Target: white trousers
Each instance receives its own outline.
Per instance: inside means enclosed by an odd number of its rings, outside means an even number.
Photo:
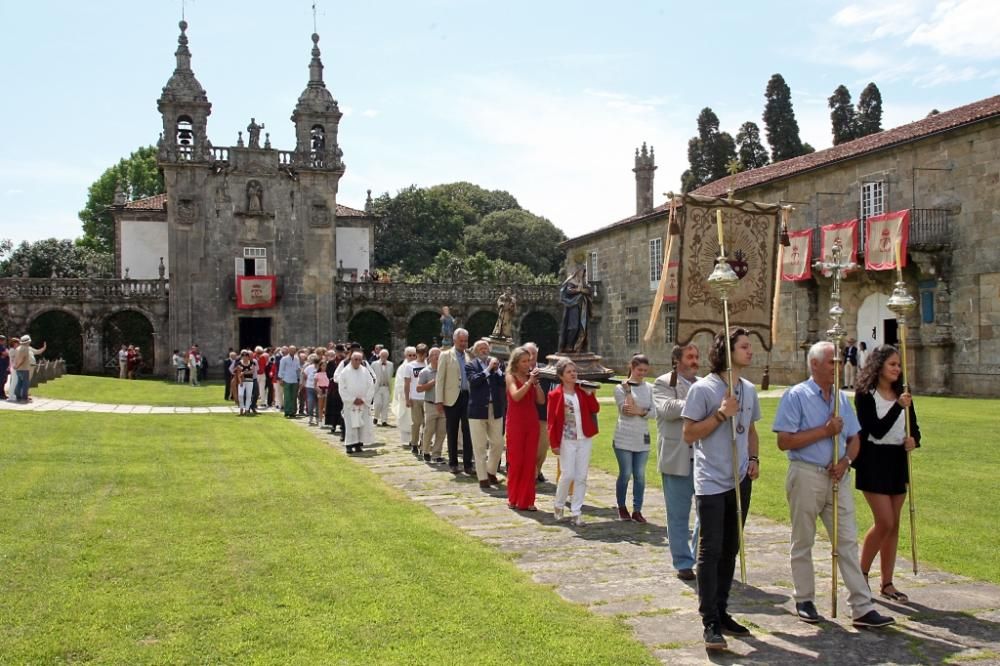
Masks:
[[[588,471],[592,448],[592,438],[586,438],[581,440],[563,440],[559,451],[560,475],[555,496],[555,508],[560,509],[565,506],[569,492],[570,485],[573,484],[573,492],[570,501],[571,516],[580,516],[586,491]]]
[[[387,386],[379,386],[376,391],[373,401],[373,418],[380,423],[388,423],[389,406],[391,397],[389,387]]]
[[[239,384],[238,393],[239,402],[241,410],[249,410],[251,406],[254,382],[252,381],[244,381]]]
[[[815,601],[815,579],[812,551],[815,540],[817,518],[821,519],[829,535],[832,531],[833,499],[831,478],[823,467],[797,461],[790,461],[786,481],[786,494],[789,504],[792,524],[790,558],[794,588],[795,602]],[[839,482],[838,501],[838,561],[841,577],[849,592],[848,603],[851,607],[853,618],[859,618],[874,609],[869,588],[860,568],[853,492],[850,474],[846,474]]]
[[[499,418],[493,418],[493,406],[491,402],[488,406],[488,419],[469,419],[469,424],[477,476],[479,481],[487,481],[489,475],[496,476],[504,447],[503,420]]]

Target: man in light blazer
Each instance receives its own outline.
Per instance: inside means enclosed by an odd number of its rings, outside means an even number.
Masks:
[[[676,345],[672,351],[673,371],[658,377],[653,386],[654,405],[656,410],[658,434],[658,465],[662,478],[662,484],[667,513],[668,541],[676,574],[681,580],[695,580],[694,569],[699,530],[697,520],[690,540],[688,528],[694,489],[692,447],[683,440],[682,433],[683,421],[681,415],[689,388],[697,378],[699,366],[699,350],[693,343],[684,346]]]
[[[450,472],[458,475],[458,435],[460,425],[463,439],[463,459],[464,473],[470,476],[474,475],[471,432],[468,419],[469,383],[465,368],[469,359],[466,353],[469,335],[467,329],[459,328],[453,332],[453,347],[449,350],[441,352],[439,359],[437,381],[435,392],[435,405],[437,410],[445,415]]]

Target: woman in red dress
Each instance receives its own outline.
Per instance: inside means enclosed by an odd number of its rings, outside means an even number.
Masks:
[[[537,368],[531,370],[531,353],[522,346],[513,350],[506,378],[506,388],[508,396],[508,405],[506,419],[506,440],[508,467],[507,483],[509,507],[520,510],[537,511],[535,504],[535,463],[540,424],[536,405],[544,404],[545,396],[539,384]]]

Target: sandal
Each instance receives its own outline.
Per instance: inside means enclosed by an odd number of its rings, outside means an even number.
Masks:
[[[881,596],[888,599],[902,603],[906,603],[910,600],[907,595],[895,589],[891,591],[887,591],[887,588],[895,588],[894,583],[891,581],[881,586]]]

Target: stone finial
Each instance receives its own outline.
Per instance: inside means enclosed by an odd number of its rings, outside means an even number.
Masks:
[[[269,133],[265,133],[265,136],[264,149],[271,149],[271,144],[269,136]]]
[[[318,34],[314,32],[311,36],[313,46],[311,51],[310,74],[309,85],[316,84],[323,85],[323,65],[320,57],[321,53],[318,44],[320,38]]]
[[[633,171],[636,179],[636,215],[642,215],[653,211],[653,204],[654,172],[657,168],[655,164],[655,159],[652,147],[643,142],[641,148],[636,148]]]
[[[115,186],[113,202],[115,206],[122,206],[126,204],[127,198],[124,190],[120,181],[118,181]]]
[[[237,147],[244,147],[245,145],[243,138],[243,135],[242,131],[238,131],[238,134]]]
[[[165,276],[165,265],[162,257],[159,258],[158,272],[159,278],[162,280]]]
[[[125,271],[124,279],[128,280],[131,277],[129,276],[130,268],[126,266]]]
[[[373,190],[369,189],[367,191],[367,195],[365,203],[365,207],[364,209],[366,213],[371,213],[373,206],[373,200],[371,194]]]

